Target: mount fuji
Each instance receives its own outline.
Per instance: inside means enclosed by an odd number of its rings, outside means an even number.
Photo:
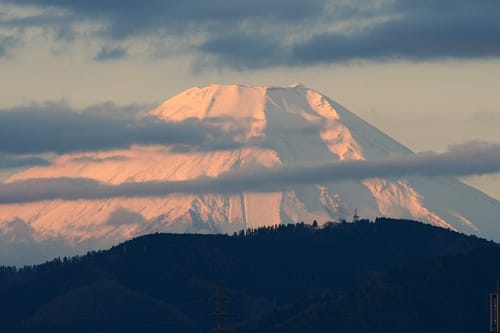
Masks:
[[[55,248],[71,253],[78,249],[92,249],[111,245],[138,235],[154,232],[203,233],[231,233],[242,229],[284,223],[317,220],[320,224],[329,221],[350,220],[355,211],[363,218],[382,216],[413,219],[465,233],[500,241],[500,202],[452,177],[429,178],[413,176],[401,179],[370,178],[359,181],[352,180],[300,185],[280,191],[233,193],[173,194],[160,197],[63,200],[48,200],[29,203],[0,205],[0,239],[2,244],[45,244],[38,251],[41,257],[53,255]],[[127,149],[71,153],[59,156],[48,166],[32,167],[12,175],[5,183],[40,178],[89,178],[103,183],[116,185],[131,182],[192,180],[203,176],[218,177],[235,171],[258,167],[263,168],[333,162],[345,160],[379,160],[396,157],[413,156],[413,152],[329,98],[300,84],[284,87],[229,85],[215,85],[191,88],[164,102],[147,115],[158,120],[174,123],[194,119],[211,124],[233,134],[233,141],[227,142],[214,137],[214,142],[200,147],[141,145]],[[0,259],[8,258],[9,250],[0,245]]]

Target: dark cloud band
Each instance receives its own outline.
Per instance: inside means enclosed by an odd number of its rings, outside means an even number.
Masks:
[[[496,0],[469,1],[465,0],[422,1],[406,0],[385,1],[369,0],[342,1],[326,0],[252,0],[219,0],[210,2],[199,0],[174,1],[152,0],[146,4],[136,0],[78,1],[48,0],[0,0],[0,4],[9,3],[19,6],[26,5],[63,9],[68,15],[51,16],[47,14],[41,18],[25,19],[18,21],[0,21],[0,26],[52,26],[54,31],[71,31],[76,22],[96,21],[102,28],[93,36],[114,46],[105,46],[95,56],[94,60],[116,60],[128,55],[124,48],[115,46],[117,41],[123,41],[137,36],[161,39],[167,36],[188,44],[182,52],[194,52],[199,57],[197,62],[205,63],[207,58],[220,66],[241,69],[251,69],[278,66],[298,66],[334,63],[358,59],[383,61],[397,59],[420,61],[452,58],[465,59],[476,59],[500,57],[500,27],[498,20],[500,1]],[[0,57],[2,52],[2,43],[0,39]]]
[[[469,144],[455,147],[446,153],[438,154],[429,153],[382,161],[346,161],[314,166],[251,170],[224,175],[218,178],[205,177],[192,180],[133,183],[125,183],[118,185],[109,185],[89,179],[62,178],[48,179],[34,179],[0,185],[0,204],[23,203],[59,199],[65,200],[88,199],[100,199],[118,197],[156,197],[174,194],[236,193],[245,192],[269,192],[286,190],[295,185],[320,183],[371,178],[397,178],[411,176],[437,177],[442,176],[464,176],[500,172],[500,145]]]
[[[19,156],[13,155],[0,154],[0,170],[5,169],[10,169],[27,167],[34,166],[45,166],[51,164],[48,160],[40,157],[32,156]]]
[[[233,141],[233,136],[237,135],[244,128],[236,128],[228,131],[222,130],[219,124],[224,119],[213,119],[204,121],[196,119],[189,119],[179,122],[167,122],[151,117],[136,118],[136,114],[141,108],[132,106],[124,107],[119,107],[111,103],[94,106],[82,111],[78,112],[61,103],[38,105],[7,110],[0,110],[0,153],[20,154],[61,153],[127,148],[134,144],[142,145],[177,145],[191,149],[212,150],[234,148],[242,146]],[[239,126],[245,125],[240,122]]]

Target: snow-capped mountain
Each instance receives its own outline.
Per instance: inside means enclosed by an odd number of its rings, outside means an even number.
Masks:
[[[141,234],[152,232],[233,232],[244,228],[302,221],[311,222],[315,220],[321,222],[351,219],[355,209],[361,217],[389,216],[415,219],[439,226],[500,241],[500,202],[452,178],[437,178],[431,179],[414,177],[404,179],[372,179],[297,186],[282,192],[257,193],[182,195],[178,194],[152,198],[123,198],[65,201],[58,200],[19,204],[0,205],[0,236],[11,242],[55,240],[73,247],[86,243],[85,247],[105,246]],[[210,123],[236,133],[231,143],[218,142],[216,137],[213,145],[194,149],[174,146],[135,146],[131,149],[68,154],[60,156],[49,166],[34,167],[12,175],[7,182],[37,178],[84,177],[111,184],[157,180],[188,180],[203,176],[216,177],[236,170],[258,166],[267,167],[334,162],[341,160],[379,159],[413,155],[411,151],[322,94],[298,84],[287,87],[251,87],[240,85],[214,85],[202,88],[194,87],[168,100],[150,112],[148,116],[171,122],[178,122],[194,118]]]

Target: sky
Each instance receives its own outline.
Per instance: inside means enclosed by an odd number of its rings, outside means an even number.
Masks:
[[[102,149],[123,148],[138,143],[199,144],[219,134],[216,125],[189,121],[177,126],[149,121],[135,122],[135,115],[146,112],[163,101],[192,86],[203,86],[213,83],[239,83],[251,85],[288,85],[297,81],[330,97],[416,152],[435,152],[438,159],[456,151],[452,147],[476,147],[485,162],[496,165],[500,140],[500,27],[499,23],[500,1],[431,0],[252,0],[174,1],[164,0],[134,1],[130,0],[0,0],[0,180],[19,168],[49,164],[51,157],[81,149]],[[490,170],[487,175],[469,176],[463,180],[500,200],[500,174]],[[484,172],[460,172],[454,169],[453,175],[462,176]],[[459,163],[465,163],[470,155],[460,155]],[[302,176],[317,170],[300,170]],[[230,140],[223,145],[235,146]]]

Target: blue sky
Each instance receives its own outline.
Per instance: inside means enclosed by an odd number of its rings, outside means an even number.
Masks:
[[[461,0],[382,0],[378,1],[278,0],[151,1],[113,0],[0,0],[0,109],[5,117],[21,110],[63,112],[86,109],[100,114],[116,112],[123,114],[146,110],[192,85],[206,85],[213,82],[267,85],[286,85],[298,81],[331,97],[415,151],[445,151],[449,145],[478,141],[500,143],[500,98],[497,93],[500,82],[500,0],[465,1]],[[45,164],[43,157],[25,155],[38,151],[34,142],[30,150],[18,135],[20,121],[12,119],[11,132],[2,131],[2,140],[16,142],[0,153],[0,166],[6,167]],[[500,176],[496,174],[466,179],[500,200]],[[139,128],[132,134],[116,128],[115,140],[131,136],[142,142],[149,140]],[[43,151],[57,154],[65,151],[59,145]],[[82,122],[90,127],[95,119],[90,117]],[[101,148],[96,140],[87,144]]]

